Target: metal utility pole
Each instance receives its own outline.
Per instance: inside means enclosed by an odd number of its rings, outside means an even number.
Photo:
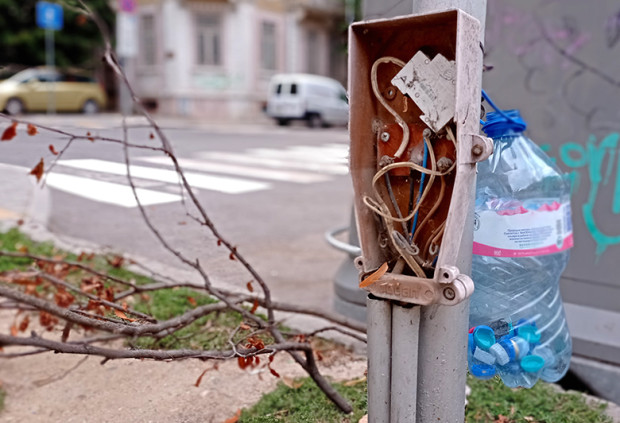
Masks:
[[[454,119],[460,144],[471,143],[467,147],[475,157],[474,148],[485,153],[463,163],[459,160],[459,170],[468,177],[466,185],[459,187],[460,197],[453,195],[451,209],[466,204],[466,208],[461,207],[459,222],[462,231],[454,241],[443,241],[437,269],[443,270],[433,280],[440,283],[429,287],[426,294],[435,289],[443,289],[443,298],[432,300],[419,297],[409,302],[416,305],[391,300],[407,297],[403,292],[409,282],[395,271],[379,277],[379,283],[383,288],[368,289],[371,293],[368,300],[368,400],[369,422],[394,423],[463,422],[467,365],[467,336],[469,307],[468,292],[462,295],[464,300],[449,302],[454,298],[445,283],[464,281],[471,272],[475,175],[475,163],[490,153],[491,144],[478,138],[478,118],[469,118]],[[475,110],[479,110],[480,82],[482,73],[481,56],[477,39],[482,43],[486,13],[486,0],[414,0],[410,11],[415,15],[459,9],[480,22],[478,33],[472,32],[473,23],[466,34],[457,34],[457,39],[471,38],[459,48],[469,48],[467,52],[456,52],[457,72],[467,73],[470,83],[457,82],[456,112],[462,111],[466,101]],[[357,196],[371,192],[372,185],[359,181],[373,177],[369,165],[374,162],[376,153],[366,153],[354,145],[357,139],[368,139],[368,134],[362,132],[367,120],[377,114],[376,109],[363,106],[356,110],[355,98],[372,96],[372,91],[363,80],[368,74],[353,70],[350,76],[351,116],[351,171]],[[389,51],[396,56],[393,46],[373,47],[370,41],[366,50],[364,37],[373,38],[375,46],[383,36],[392,43],[399,43],[389,20],[377,21],[376,26],[362,24],[350,31],[351,66],[371,67],[363,62]],[[390,258],[382,255],[387,240],[377,240],[378,229],[365,230],[364,224],[375,225],[376,218],[358,198],[356,207],[363,252],[362,272],[375,269]],[[388,18],[395,6],[376,0],[367,0],[365,11],[371,11],[371,18]],[[419,278],[409,286],[412,292],[429,279]],[[373,128],[381,124],[388,127],[380,117],[373,120]],[[454,265],[455,275],[450,275],[444,269],[452,269],[447,263]],[[471,154],[460,145],[458,154]],[[451,253],[451,261],[441,260]],[[461,63],[470,59],[469,68]],[[426,21],[419,19],[420,25],[429,25]],[[388,12],[381,15],[381,8]]]

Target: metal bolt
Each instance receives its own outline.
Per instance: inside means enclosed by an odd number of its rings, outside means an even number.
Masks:
[[[471,151],[474,156],[480,156],[483,152],[483,148],[481,145],[477,144],[473,146]]]
[[[455,299],[456,295],[454,290],[450,287],[448,287],[444,289],[443,292],[445,298],[450,301]]]
[[[396,91],[395,87],[391,86],[386,90],[385,95],[385,97],[389,100],[390,100],[394,99],[396,95]]]
[[[388,142],[390,138],[390,134],[387,132],[382,132],[380,137],[381,141],[386,142]]]

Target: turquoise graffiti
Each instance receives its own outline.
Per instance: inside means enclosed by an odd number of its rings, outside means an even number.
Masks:
[[[613,225],[618,228],[618,233],[611,234],[602,229],[598,218],[602,213],[597,207],[601,202],[603,195],[611,194],[611,210],[614,215],[620,214],[620,151],[619,147],[620,133],[614,132],[607,135],[599,141],[595,136],[591,135],[585,145],[576,143],[567,143],[559,146],[559,161],[572,170],[569,175],[572,182],[572,193],[577,192],[582,184],[582,178],[587,177],[590,183],[587,200],[582,207],[583,220],[589,232],[597,244],[596,255],[600,257],[608,247],[620,244],[620,224]],[[545,151],[550,151],[550,144],[542,146]],[[605,188],[605,194],[601,194]]]

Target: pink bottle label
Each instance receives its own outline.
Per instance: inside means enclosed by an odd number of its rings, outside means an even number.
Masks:
[[[499,211],[487,210],[476,212],[476,220],[474,226],[474,234],[473,253],[477,255],[504,257],[520,257],[546,255],[563,251],[573,247],[573,238],[570,208],[570,204],[554,202],[550,204],[544,204],[536,210],[529,210],[521,206],[512,209]]]

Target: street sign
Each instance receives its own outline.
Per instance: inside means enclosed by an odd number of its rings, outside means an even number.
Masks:
[[[120,11],[128,13],[134,13],[136,8],[136,4],[135,0],[119,0],[119,7]]]
[[[60,30],[63,26],[63,9],[61,5],[42,1],[36,3],[36,23],[39,27],[50,30]]]

